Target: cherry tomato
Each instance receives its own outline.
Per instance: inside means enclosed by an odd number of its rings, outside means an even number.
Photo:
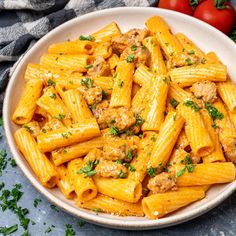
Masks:
[[[234,8],[229,3],[225,2],[224,1],[221,5],[219,0],[206,0],[198,5],[195,10],[193,16],[208,23],[226,34],[229,34],[232,30],[235,23],[236,17],[236,13]]]
[[[193,11],[190,5],[189,0],[160,0],[158,6],[158,7],[172,10],[176,11],[189,15],[193,15]]]

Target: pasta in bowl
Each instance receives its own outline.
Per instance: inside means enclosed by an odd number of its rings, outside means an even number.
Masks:
[[[25,86],[19,101],[11,115],[13,122],[18,125],[14,133],[15,143],[42,185],[48,188],[58,187],[67,199],[75,201],[77,207],[90,210],[98,214],[102,212],[120,216],[132,216],[159,219],[179,209],[204,198],[211,185],[229,183],[235,180],[235,140],[236,136],[234,111],[236,102],[235,91],[236,87],[227,74],[227,69],[214,52],[204,52],[184,33],[173,33],[163,17],[151,14],[145,21],[146,28],[129,27],[127,31],[121,31],[118,24],[114,22],[109,23],[93,33],[78,35],[75,39],[65,42],[53,43],[47,47],[47,51],[41,56],[39,63],[28,63],[24,73]]]

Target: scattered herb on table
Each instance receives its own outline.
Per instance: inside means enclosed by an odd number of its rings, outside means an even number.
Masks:
[[[16,224],[14,225],[13,225],[9,227],[0,227],[0,233],[4,235],[4,236],[9,235],[17,231],[18,229],[18,225]]]
[[[73,229],[71,224],[66,224],[66,229],[65,236],[74,236],[75,235],[75,231]]]

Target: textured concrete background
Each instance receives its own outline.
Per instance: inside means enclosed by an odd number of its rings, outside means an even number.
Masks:
[[[50,207],[50,203],[39,193],[34,189],[30,183],[24,176],[18,167],[12,168],[9,162],[7,166],[3,173],[4,174],[0,178],[0,182],[5,182],[6,188],[11,189],[14,184],[20,183],[22,186],[22,190],[24,194],[19,202],[19,205],[29,209],[29,214],[26,216],[36,223],[35,225],[29,224],[29,229],[28,231],[30,236],[39,236],[44,235],[57,236],[61,236],[65,235],[66,224],[71,224],[76,233],[77,236],[91,236],[96,234],[98,236],[155,236],[177,236],[181,235],[188,236],[232,236],[236,235],[236,192],[232,195],[219,206],[202,216],[183,224],[171,227],[167,229],[163,229],[147,231],[125,231],[108,229],[87,223],[82,227],[78,227],[77,222],[80,220],[60,210],[55,210]],[[7,210],[3,214],[0,210],[0,226],[9,226],[15,224],[19,224],[17,217],[11,212]],[[9,157],[11,157],[11,155],[4,138],[4,136],[0,141],[0,149],[6,149]],[[42,199],[37,208],[33,207],[34,198]],[[23,231],[20,226],[18,231],[11,235],[22,235]],[[48,229],[49,226],[53,230],[48,233],[44,232]],[[234,4],[236,5],[236,0],[233,0]],[[54,225],[55,228],[50,226]]]

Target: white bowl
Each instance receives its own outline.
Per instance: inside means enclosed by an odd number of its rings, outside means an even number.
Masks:
[[[50,190],[43,187],[38,180],[23,157],[17,149],[13,137],[13,133],[18,127],[10,120],[24,86],[24,82],[23,75],[28,63],[37,63],[40,57],[47,49],[50,44],[57,42],[75,38],[82,34],[88,35],[112,21],[116,21],[123,32],[136,27],[140,28],[144,27],[144,23],[150,16],[159,15],[163,17],[169,24],[174,32],[182,32],[188,36],[205,52],[211,51],[215,51],[220,58],[228,67],[229,76],[236,81],[235,59],[236,51],[236,45],[225,35],[211,26],[196,19],[183,14],[172,11],[154,8],[142,8],[134,7],[132,8],[117,8],[99,11],[76,18],[60,26],[53,30],[41,39],[29,50],[18,64],[9,82],[6,92],[3,111],[4,127],[8,143],[11,151],[18,165],[34,187],[46,197],[54,204],[72,214],[92,223],[101,225],[112,228],[141,230],[166,227],[184,222],[194,218],[206,212],[216,206],[236,190],[236,181],[229,184],[219,185],[212,187],[207,193],[206,198],[161,219],[155,220],[147,220],[146,218],[132,217],[119,217],[100,213],[97,215],[93,212],[77,208],[72,201],[67,200],[57,189]]]

